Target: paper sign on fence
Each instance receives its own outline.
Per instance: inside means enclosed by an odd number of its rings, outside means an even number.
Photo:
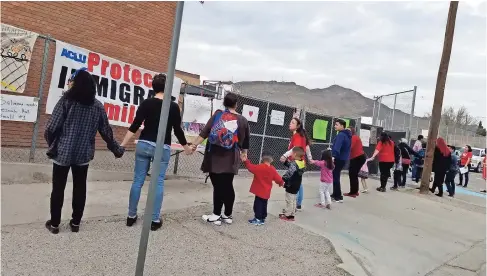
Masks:
[[[0,94],[1,108],[1,120],[13,121],[28,122],[35,122],[37,119],[38,102],[38,98],[23,96],[12,95],[4,94]]]
[[[370,138],[370,134],[371,134],[370,130],[362,129],[360,129],[360,138],[364,147],[369,147]]]
[[[258,107],[247,105],[243,105],[242,115],[249,121],[253,122],[257,122],[258,121],[259,109]]]
[[[200,96],[190,95],[185,95],[184,100],[184,111],[182,121],[187,122],[205,124],[207,123],[211,116],[211,101],[209,98]]]
[[[283,126],[284,124],[285,116],[285,112],[276,110],[273,110],[271,111],[270,124]]]

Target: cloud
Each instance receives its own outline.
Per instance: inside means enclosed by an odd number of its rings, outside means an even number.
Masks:
[[[356,90],[368,96],[385,94],[411,89],[414,85],[418,86],[416,113],[420,115],[431,110],[443,42],[449,2],[417,2],[206,2],[202,5],[188,1],[185,8],[177,65],[179,69],[204,75],[212,79],[241,81],[258,80],[277,80],[292,81],[310,88],[321,88],[337,84]],[[473,116],[485,116],[486,90],[486,2],[460,2],[458,11],[453,49],[445,93],[444,106],[468,106]]]

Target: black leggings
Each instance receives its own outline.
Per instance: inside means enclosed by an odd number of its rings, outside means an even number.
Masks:
[[[235,194],[233,186],[234,173],[222,173],[218,174],[214,173],[209,174],[214,189],[213,192],[213,206],[214,204],[213,214],[217,215],[221,215],[221,211],[223,206],[225,206],[225,210],[224,212],[225,216],[231,216],[235,199]]]
[[[70,166],[61,166],[53,163],[52,188],[50,202],[51,224],[54,226],[58,226],[61,220],[61,216],[64,199],[64,193],[70,168],[72,169],[73,183],[72,208],[72,224],[79,225],[83,215],[86,199],[86,182],[88,169],[89,165],[79,166],[74,165]]]
[[[403,186],[403,188],[406,184],[407,178],[407,174],[409,170],[409,166],[411,165],[407,164],[402,164],[402,180],[400,184],[399,185],[399,186]]]
[[[365,163],[366,159],[365,155],[361,155],[359,156],[354,158],[350,160],[349,167],[350,192],[349,193],[353,195],[358,194],[359,190],[359,185],[358,174],[360,170]]]
[[[380,178],[381,188],[386,188],[388,179],[390,178],[391,174],[391,170],[394,164],[394,162],[379,162]]]
[[[469,172],[471,168],[471,166],[469,163],[468,168],[468,169],[466,173],[464,174],[460,174],[459,177],[460,180],[459,185],[462,185],[463,184],[463,180],[465,176],[465,182],[464,187],[467,187],[469,180]]]

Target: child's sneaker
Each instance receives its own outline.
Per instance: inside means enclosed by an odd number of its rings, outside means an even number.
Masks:
[[[249,222],[250,224],[258,226],[260,225],[264,225],[264,221],[262,220],[261,220],[254,218],[255,219],[249,220]]]
[[[364,193],[368,193],[368,191],[369,190],[365,189],[360,192]]]
[[[279,216],[281,220],[288,221],[295,221],[295,217],[293,216],[287,216],[283,214]]]
[[[325,208],[331,210],[331,204],[326,204]]]
[[[228,216],[228,217],[224,215],[222,215],[221,218],[222,221],[228,224],[232,224],[233,223],[233,219],[232,216]]]
[[[221,226],[221,216],[218,216],[214,214],[210,214],[212,215],[204,215],[203,214],[202,219],[206,222],[212,223],[219,226],[220,224]]]

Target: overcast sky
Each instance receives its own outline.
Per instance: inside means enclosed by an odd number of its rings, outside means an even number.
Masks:
[[[261,80],[292,81],[309,88],[323,88],[336,84],[356,90],[369,97],[411,89],[414,85],[418,86],[416,114],[421,115],[431,111],[437,75],[441,54],[449,2],[220,2],[186,2],[177,65],[178,69],[198,74],[213,80],[225,80],[242,81]],[[466,106],[474,116],[486,117],[486,2],[471,1],[459,3],[453,49],[445,93],[444,106]],[[400,108],[409,108],[409,103],[403,103]]]

